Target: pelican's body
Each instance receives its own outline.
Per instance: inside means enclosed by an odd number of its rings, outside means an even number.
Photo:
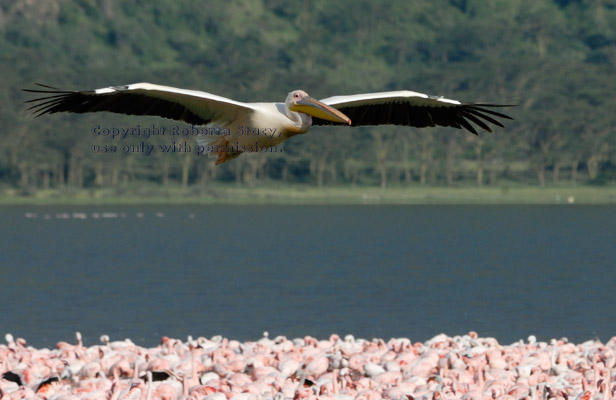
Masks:
[[[306,132],[309,128],[309,124],[296,125],[293,120],[288,117],[283,103],[249,103],[245,104],[254,111],[245,113],[230,121],[213,121],[207,124],[205,132],[210,132],[196,137],[199,145],[203,146],[199,151],[218,155],[216,165],[238,156],[244,152],[255,152],[277,146],[287,139],[297,134]]]
[[[287,104],[283,103],[247,103],[246,106],[251,108],[253,112],[246,113],[234,120],[224,123],[224,127],[226,134],[224,138],[226,142],[249,148],[257,142],[260,148],[265,148],[279,145],[287,139],[295,135],[307,132],[311,125],[310,116],[290,111]],[[207,137],[202,137],[197,140],[202,143],[217,143],[217,141]],[[222,126],[219,121],[214,121],[207,125],[213,128]]]
[[[487,131],[492,131],[485,121],[503,127],[495,118],[511,118],[506,115],[486,108],[500,105],[471,104],[409,91],[384,92],[345,96],[337,96],[317,101],[301,90],[290,92],[284,103],[243,103],[205,92],[144,83],[122,86],[115,86],[89,91],[61,91],[45,86],[48,90],[25,90],[31,92],[52,94],[45,97],[27,101],[36,103],[31,107],[36,116],[48,113],[67,112],[81,113],[103,111],[134,115],[153,115],[208,127],[206,135],[199,135],[197,140],[206,152],[218,155],[216,164],[220,164],[245,152],[257,152],[280,144],[292,136],[307,132],[312,125],[349,125],[353,126],[391,124],[420,127],[440,125],[466,129],[473,133],[478,134],[470,121]]]

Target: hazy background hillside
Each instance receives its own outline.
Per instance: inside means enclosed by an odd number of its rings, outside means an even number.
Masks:
[[[274,181],[324,186],[351,184],[388,187],[406,185],[515,185],[610,184],[616,180],[616,0],[426,0],[379,2],[359,0],[324,1],[250,0],[192,1],[35,0],[3,0],[0,4],[0,105],[0,189],[29,193],[55,187],[116,188],[136,184],[202,187],[215,180],[251,185]],[[290,90],[302,88],[316,98],[375,91],[406,89],[468,101],[520,104],[507,111],[515,118],[493,134],[474,135],[453,129],[415,129],[402,127],[316,128],[283,144],[283,152],[247,155],[215,168],[212,160],[192,152],[169,154],[102,154],[91,151],[94,144],[140,145],[142,137],[123,140],[92,136],[93,127],[170,126],[174,122],[154,117],[126,117],[106,113],[86,115],[50,115],[33,120],[25,118],[23,102],[34,97],[20,90],[38,82],[65,89],[88,89],[143,81],[202,90],[243,101],[283,101]],[[171,143],[170,137],[148,138],[147,143]]]

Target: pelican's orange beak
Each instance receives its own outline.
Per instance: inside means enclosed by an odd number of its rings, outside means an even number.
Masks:
[[[312,98],[310,96],[306,96],[301,99],[293,102],[293,104],[289,107],[292,111],[305,113],[314,117],[335,122],[343,123],[351,125],[351,120],[341,112],[330,106]]]

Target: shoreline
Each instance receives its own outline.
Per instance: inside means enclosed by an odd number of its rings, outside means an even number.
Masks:
[[[335,186],[318,188],[313,186],[297,184],[281,185],[262,185],[251,187],[217,183],[205,186],[193,186],[186,188],[175,186],[164,188],[157,186],[138,185],[134,187],[119,189],[80,189],[70,188],[39,190],[25,195],[14,189],[6,189],[0,192],[0,206],[9,205],[123,205],[140,204],[163,205],[215,205],[219,204],[238,205],[281,204],[296,205],[379,205],[477,204],[514,205],[518,204],[539,205],[616,205],[616,186],[558,186],[541,188],[532,186],[472,187],[452,187],[398,186],[385,189],[365,186]]]

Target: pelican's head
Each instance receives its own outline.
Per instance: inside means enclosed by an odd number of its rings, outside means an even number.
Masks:
[[[291,111],[303,113],[314,117],[327,120],[351,125],[351,120],[345,115],[339,111],[328,105],[318,101],[309,96],[304,90],[296,90],[289,93],[289,94],[286,100],[286,104]]]

